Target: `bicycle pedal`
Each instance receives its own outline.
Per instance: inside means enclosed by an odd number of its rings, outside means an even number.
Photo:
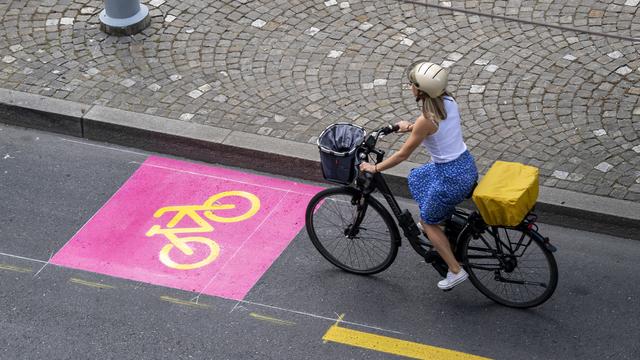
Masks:
[[[446,278],[448,270],[448,268],[445,263],[441,260],[438,260],[431,263],[432,267],[444,278]]]

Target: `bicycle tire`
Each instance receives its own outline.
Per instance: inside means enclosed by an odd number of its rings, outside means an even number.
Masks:
[[[495,267],[503,267],[499,258],[494,255],[470,255],[470,251],[481,253],[493,251],[482,238],[489,237],[495,243],[495,237],[491,232],[485,231],[477,239],[469,234],[462,240],[461,249],[462,261],[472,283],[483,295],[500,304],[515,308],[529,308],[537,306],[545,302],[553,295],[558,283],[558,271],[557,264],[553,255],[546,247],[534,238],[535,234],[530,230],[514,228],[497,227],[498,235],[501,229],[508,235],[508,231],[522,235],[521,239],[528,238],[529,245],[522,252],[521,257],[531,247],[540,253],[540,259],[534,260],[541,266],[522,266],[523,260],[516,260],[516,265],[508,273],[504,268],[499,271],[479,269],[483,267],[490,267],[495,264],[480,262],[480,257],[484,257],[488,260],[492,259],[499,264]],[[517,273],[521,278],[524,272],[532,273],[538,269],[547,270],[548,274],[540,281],[534,281],[513,277],[510,274]],[[532,294],[528,286],[544,287],[544,291],[526,300],[522,293]],[[493,280],[495,284],[503,284],[493,289],[484,281],[492,271],[494,276]],[[520,299],[507,298],[509,292],[515,289],[516,293],[520,294]],[[530,284],[516,284],[515,281],[532,283]],[[507,257],[514,255],[507,255],[506,262],[513,261]],[[481,270],[486,272],[483,276]],[[492,282],[490,277],[487,282]],[[502,279],[496,279],[499,275]],[[480,249],[484,246],[485,250]]]
[[[361,225],[372,226],[377,225],[381,230],[360,226],[358,236],[365,232],[368,237],[364,238],[360,236],[350,239],[345,235],[346,229],[352,224],[347,224],[346,220],[341,218],[341,224],[337,224],[330,221],[328,227],[321,227],[321,220],[323,216],[328,219],[329,215],[325,214],[335,210],[341,215],[349,212],[353,215],[356,210],[356,205],[352,204],[351,199],[361,193],[356,189],[347,187],[326,189],[315,195],[310,201],[306,210],[305,224],[311,242],[324,258],[337,267],[348,272],[361,275],[368,275],[378,273],[388,268],[396,258],[400,239],[395,223],[390,213],[373,196],[367,199],[368,208]],[[332,249],[324,244],[330,239],[338,241],[345,240],[343,246],[335,245]],[[340,249],[348,251],[348,260],[344,255],[335,253]],[[355,255],[354,263],[346,264],[353,254]],[[355,252],[363,252],[361,257]],[[380,217],[384,221],[379,221]]]

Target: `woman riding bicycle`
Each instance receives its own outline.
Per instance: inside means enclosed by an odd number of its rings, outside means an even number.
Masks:
[[[445,221],[454,211],[456,205],[463,201],[466,196],[470,194],[478,178],[478,174],[473,157],[469,152],[462,136],[461,123],[458,106],[454,98],[446,90],[448,72],[440,66],[429,62],[421,62],[414,66],[408,74],[412,92],[421,108],[421,115],[412,123],[404,120],[397,123],[400,132],[411,132],[409,136],[399,151],[377,165],[364,162],[360,165],[360,170],[373,173],[389,169],[406,160],[421,143],[431,155],[432,161],[418,168],[412,169],[408,177],[408,184],[412,195],[419,205],[421,219],[420,224],[441,257],[447,263],[449,270],[446,278],[438,283],[439,289],[448,290],[467,279],[468,275],[461,267],[453,254],[448,239],[439,224]]]

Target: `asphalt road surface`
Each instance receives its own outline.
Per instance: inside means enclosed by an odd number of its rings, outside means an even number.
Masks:
[[[274,242],[284,239],[280,250],[246,241],[235,259],[247,264],[269,252],[275,254],[243,294],[238,280],[229,281],[229,295],[217,296],[186,288],[180,284],[198,280],[209,286],[213,279],[166,279],[144,280],[151,272],[143,266],[119,267],[109,262],[95,263],[95,258],[112,256],[108,244],[116,243],[127,251],[119,255],[122,261],[133,259],[139,254],[122,237],[118,213],[142,206],[146,201],[144,189],[165,186],[169,180],[148,176],[145,181],[126,181],[153,156],[160,160],[167,156],[8,126],[0,126],[0,359],[75,359],[79,358],[124,359],[374,359],[399,358],[390,350],[402,345],[416,348],[425,345],[461,352],[442,352],[432,358],[450,359],[470,355],[501,359],[640,359],[640,262],[640,242],[632,240],[543,224],[539,228],[556,245],[560,279],[555,295],[542,306],[527,310],[510,309],[491,302],[467,282],[448,293],[437,290],[438,275],[415,254],[405,241],[395,262],[386,272],[370,277],[355,276],[337,270],[316,252],[300,222],[290,225],[282,217],[282,230],[252,232]],[[171,189],[178,189],[190,180],[180,176],[197,172],[184,170],[170,177]],[[88,258],[75,257],[89,246],[95,246]],[[332,338],[326,334],[337,325],[343,332]],[[262,174],[281,181],[321,185]],[[416,207],[407,199],[400,203],[416,214]],[[303,210],[306,205],[300,198],[292,210]],[[195,164],[204,173],[212,164]],[[250,178],[257,174],[236,168]],[[349,344],[348,338],[359,338],[359,344]],[[215,224],[216,231],[223,231],[224,225]],[[173,285],[156,285],[165,280]]]

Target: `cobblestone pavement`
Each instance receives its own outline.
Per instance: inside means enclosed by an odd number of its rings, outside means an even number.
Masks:
[[[467,141],[483,172],[496,159],[526,162],[540,167],[543,185],[640,202],[640,42],[465,13],[400,1],[236,1],[159,0],[145,1],[153,15],[151,27],[134,37],[109,37],[99,31],[97,14],[104,1],[90,0],[0,0],[0,87],[216,126],[301,142],[314,142],[321,130],[335,121],[349,121],[371,128],[399,119],[414,119],[419,112],[406,87],[405,68],[416,59],[429,59],[450,68],[450,87],[460,103]],[[425,1],[429,4],[628,37],[640,36],[640,0],[590,1]],[[404,138],[390,135],[388,147],[398,149]],[[427,154],[414,154],[412,161],[425,162]]]

